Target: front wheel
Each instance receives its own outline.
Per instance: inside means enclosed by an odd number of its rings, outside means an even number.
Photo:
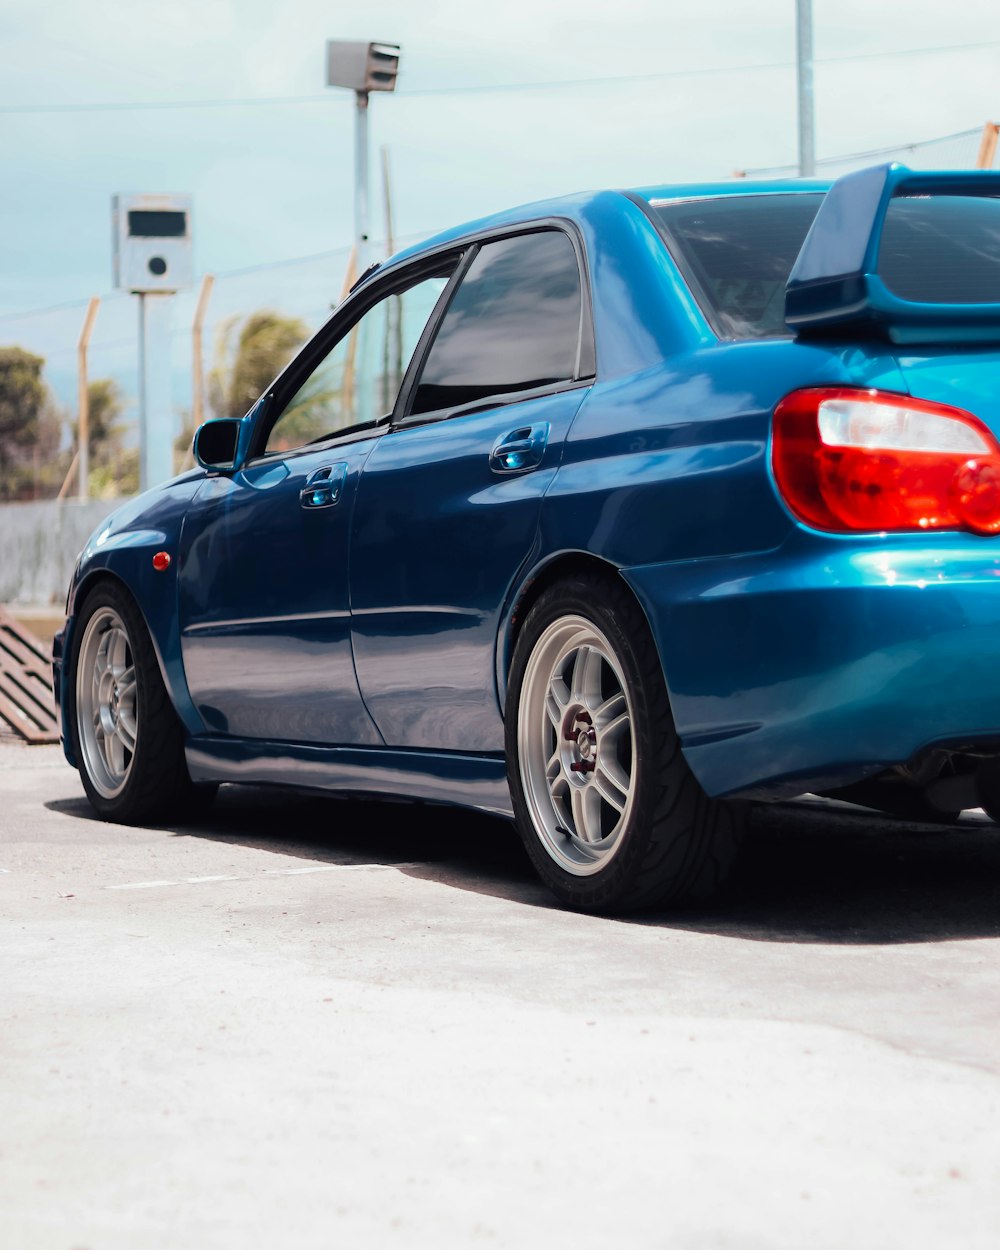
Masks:
[[[69,719],[74,751],[84,788],[93,807],[105,819],[131,823],[192,815],[210,805],[217,787],[193,785],[185,765],[183,729],[168,696],[144,622],[132,598],[124,588],[109,582],[95,588],[83,604],[76,626],[70,659],[71,714]]]
[[[518,829],[538,873],[563,902],[578,909],[618,912],[667,903],[677,905],[708,899],[722,884],[735,858],[746,822],[742,806],[708,798],[692,775],[681,753],[659,659],[644,617],[626,587],[599,576],[579,576],[547,591],[529,612],[516,645],[509,680],[506,713],[508,776]]]

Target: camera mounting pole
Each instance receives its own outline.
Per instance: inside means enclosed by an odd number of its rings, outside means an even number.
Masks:
[[[342,41],[328,40],[327,45],[327,86],[348,88],[355,92],[355,176],[354,197],[355,263],[357,274],[363,273],[368,266],[369,216],[368,123],[369,93],[373,91],[395,91],[400,51],[399,45],[379,42]]]
[[[112,197],[114,285],[139,296],[139,414],[140,490],[145,490],[173,476],[173,442],[176,424],[172,403],[171,368],[171,341],[172,297],[181,288],[190,284],[192,276],[191,197],[178,195],[121,195]]]

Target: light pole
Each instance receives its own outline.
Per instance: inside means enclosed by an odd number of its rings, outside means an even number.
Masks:
[[[356,266],[359,273],[367,267],[369,193],[368,154],[368,117],[369,95],[372,91],[395,91],[400,51],[399,45],[381,42],[345,41],[327,40],[327,86],[353,89],[356,100],[355,127],[355,154],[354,221]]]
[[[796,0],[796,54],[798,101],[798,164],[800,177],[812,177],[815,173],[814,92],[813,85],[813,53],[812,0]]]

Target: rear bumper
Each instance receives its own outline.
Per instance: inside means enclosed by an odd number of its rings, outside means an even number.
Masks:
[[[894,540],[837,540],[799,531],[779,552],[622,570],[646,609],[660,652],[685,757],[708,794],[775,797],[846,784],[907,760],[929,745],[1000,742],[1000,543],[993,539],[909,536]]]

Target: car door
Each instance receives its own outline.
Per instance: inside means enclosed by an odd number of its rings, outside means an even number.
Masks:
[[[348,565],[351,516],[361,469],[386,430],[408,361],[426,321],[448,282],[448,273],[434,273],[387,293],[342,332],[332,331],[330,345],[311,346],[281,380],[258,418],[249,462],[236,474],[208,476],[187,514],[182,535],[179,581],[179,614],[182,658],[191,695],[208,731],[247,738],[331,744],[379,744],[380,736],[360,697],[350,646]]]
[[[580,245],[566,229],[552,227],[483,242],[466,261],[428,348],[404,388],[401,413],[367,459],[358,486],[351,550],[352,631],[356,666],[363,698],[388,746],[490,752],[503,750],[503,729],[495,676],[496,637],[504,602],[536,543],[542,497],[557,468],[567,430],[582,402],[594,370],[593,334]]]

